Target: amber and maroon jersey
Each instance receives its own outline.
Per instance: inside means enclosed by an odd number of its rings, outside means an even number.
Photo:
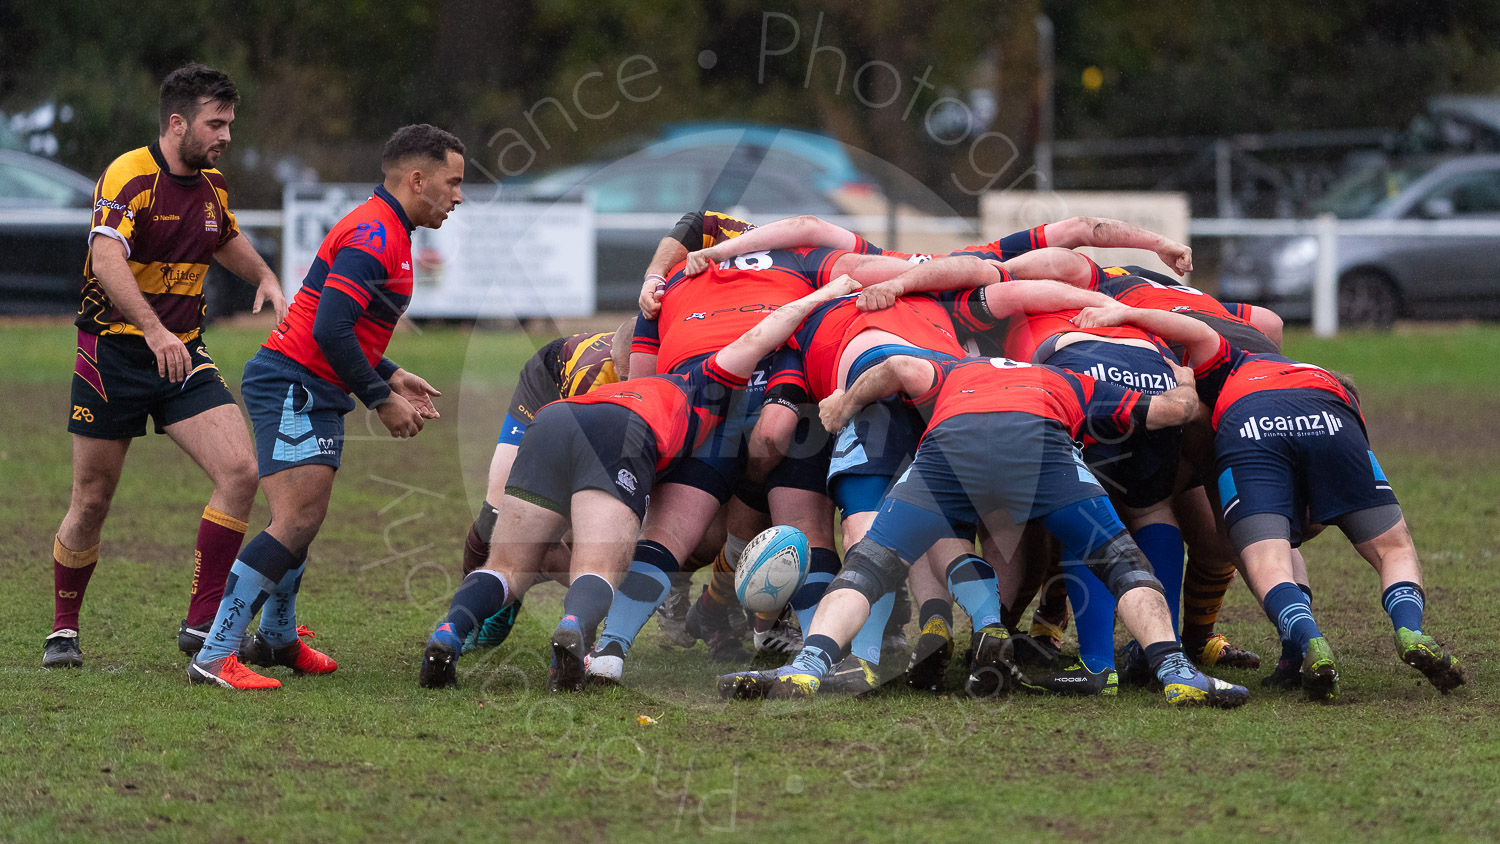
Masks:
[[[412,227],[398,201],[382,186],[377,186],[372,197],[341,219],[325,237],[283,321],[272,332],[262,346],[284,354],[319,377],[359,397],[369,406],[372,398],[388,392],[383,380],[377,384],[369,377],[380,373],[382,359],[398,320],[410,303],[413,287],[411,256]],[[349,298],[360,309],[352,329],[369,372],[354,366],[362,383],[347,384],[337,373],[313,335],[320,302],[326,290],[335,290]]]
[[[1297,362],[1278,354],[1248,352],[1233,345],[1221,336],[1218,350],[1214,356],[1196,365],[1194,371],[1199,398],[1213,409],[1211,424],[1216,429],[1222,416],[1233,404],[1252,394],[1269,390],[1314,389],[1332,393],[1347,404],[1363,419],[1358,402],[1331,373],[1315,365]]]
[[[861,312],[856,307],[857,293],[831,300],[814,309],[775,357],[766,400],[794,405],[823,400],[837,388],[840,361],[850,342],[864,330],[874,329],[890,332],[915,347],[959,358],[965,355],[950,317],[950,306],[935,296],[925,294],[902,297],[890,308],[872,312]],[[975,290],[962,290],[947,298],[951,301],[961,299],[966,305],[974,298]]]
[[[545,361],[549,373],[556,379],[560,396],[565,398],[584,394],[601,385],[615,383],[619,380],[615,370],[612,355],[613,331],[594,334],[577,334],[567,337]]]
[[[937,374],[933,386],[909,402],[929,416],[928,430],[953,417],[967,413],[1022,412],[1057,421],[1076,439],[1121,439],[1144,424],[1151,397],[1143,393],[1051,366],[1027,364],[1003,358],[971,358],[955,361],[928,361]]]
[[[760,322],[765,315],[828,284],[835,261],[850,251],[821,248],[754,252],[711,265],[705,272],[689,277],[684,274],[685,262],[672,268],[656,321],[638,318],[631,353],[658,354],[657,372],[670,372],[686,361],[721,350]]]
[[[217,169],[205,169],[192,176],[172,175],[157,143],[126,153],[112,162],[96,184],[90,240],[101,235],[115,239],[124,246],[127,263],[146,301],[165,327],[185,342],[198,336],[202,328],[204,279],[214,253],[238,233],[236,221],[228,206],[226,181]],[[143,334],[116,307],[95,274],[91,253],[86,259],[81,301],[75,325],[90,334]]]
[[[600,386],[588,393],[562,400],[582,404],[607,403],[625,407],[640,416],[652,430],[657,446],[657,470],[659,474],[702,443],[727,414],[736,391],[744,387],[747,379],[728,372],[718,365],[717,355],[711,355],[674,373],[654,375]]]

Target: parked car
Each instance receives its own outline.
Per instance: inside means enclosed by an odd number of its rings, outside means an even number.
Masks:
[[[78,306],[95,181],[50,160],[23,153],[0,149],[0,254],[6,258],[0,265],[0,313],[15,314],[72,313]],[[206,313],[210,319],[251,308],[255,289],[214,263],[205,282]],[[275,244],[242,230],[274,267],[276,258],[266,251]]]
[[[1500,263],[1494,260],[1496,238],[1475,236],[1339,236],[1336,244],[1341,324],[1386,326],[1399,317],[1500,317]],[[1315,213],[1331,213],[1341,219],[1500,220],[1500,155],[1480,155],[1367,169],[1337,182],[1315,207]],[[1304,320],[1311,316],[1311,291],[1320,247],[1313,236],[1287,238],[1246,238],[1225,242],[1220,283],[1221,299],[1268,305],[1287,319]]]

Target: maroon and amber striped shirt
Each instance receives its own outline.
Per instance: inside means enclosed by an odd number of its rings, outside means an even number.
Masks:
[[[201,333],[203,314],[203,284],[213,253],[238,234],[236,221],[228,206],[226,181],[217,169],[208,169],[188,178],[171,174],[157,143],[123,154],[108,167],[96,185],[90,243],[99,235],[114,238],[125,247],[127,262],[147,303],[151,306],[165,327],[186,342]],[[140,328],[129,323],[112,302],[93,270],[91,252],[85,263],[83,289],[76,325],[86,333],[142,335]]]

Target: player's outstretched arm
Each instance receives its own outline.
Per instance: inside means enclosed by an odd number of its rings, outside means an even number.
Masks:
[[[758,361],[784,343],[813,309],[824,302],[860,290],[860,283],[847,276],[840,276],[832,282],[799,299],[781,307],[764,318],[756,325],[716,354],[716,360],[719,367],[736,376],[749,377]]]
[[[1091,287],[1094,277],[1094,263],[1085,256],[1065,248],[1047,247],[1022,254],[1003,263],[1003,267],[1014,279],[1048,279],[1079,287]]]
[[[848,230],[813,215],[803,215],[772,222],[688,255],[685,271],[687,275],[696,275],[704,271],[711,264],[752,252],[799,247],[825,247],[844,250],[854,250],[858,244],[858,236]]]
[[[1159,337],[1171,344],[1183,346],[1187,350],[1188,362],[1196,366],[1215,356],[1219,351],[1221,339],[1218,333],[1204,323],[1192,318],[1162,310],[1133,308],[1114,302],[1102,307],[1091,307],[1082,311],[1073,321],[1081,327],[1117,326],[1127,324],[1133,325]]]
[[[935,258],[907,269],[889,280],[867,285],[857,300],[857,307],[863,311],[876,311],[891,307],[899,296],[922,292],[972,288],[1005,280],[1005,274],[996,264],[974,256],[952,256]]]
[[[997,320],[1019,313],[1043,313],[1092,307],[1108,306],[1116,301],[1104,294],[1049,280],[1015,280],[1010,282],[989,284],[985,289],[985,302],[992,316]]]
[[[288,307],[278,279],[247,238],[242,235],[233,237],[214,253],[214,258],[233,274],[256,287],[256,293],[251,313],[259,313],[263,304],[269,302],[275,311],[278,321],[286,317]]]
[[[870,403],[900,393],[913,397],[919,396],[931,389],[936,377],[933,365],[927,360],[908,355],[894,355],[867,370],[846,390],[836,390],[819,403],[820,421],[828,432],[836,434],[853,415]]]
[[[1103,248],[1134,248],[1152,251],[1170,268],[1180,275],[1188,273],[1193,269],[1191,248],[1167,237],[1137,226],[1116,219],[1093,217],[1074,217],[1066,220],[1048,224],[1044,228],[1045,242],[1050,246],[1071,249],[1083,246]]]

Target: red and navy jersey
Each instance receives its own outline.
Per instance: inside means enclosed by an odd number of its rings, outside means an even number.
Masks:
[[[1363,418],[1357,401],[1331,373],[1312,364],[1300,363],[1278,354],[1249,352],[1234,346],[1221,336],[1218,350],[1213,357],[1196,365],[1194,371],[1199,398],[1213,409],[1211,424],[1216,430],[1222,416],[1233,404],[1253,394],[1269,390],[1315,389],[1334,394],[1358,414],[1363,426]]]
[[[659,474],[702,443],[727,414],[736,391],[744,387],[747,379],[728,372],[718,365],[716,355],[711,355],[699,362],[682,368],[681,372],[655,375],[599,386],[590,392],[562,400],[580,404],[607,403],[623,406],[640,416],[652,430],[656,441],[658,457],[656,467]]]
[[[638,318],[631,353],[658,354],[657,372],[668,372],[696,357],[717,352],[755,326],[767,314],[814,291],[831,281],[831,272],[835,262],[849,251],[823,248],[754,252],[712,265],[700,275],[688,277],[683,273],[684,263],[672,268],[656,321]]]
[[[409,305],[412,293],[411,234],[413,228],[398,201],[382,186],[377,186],[371,198],[341,219],[325,237],[285,319],[275,328],[263,345],[294,360],[318,376],[370,403],[368,396],[381,397],[388,391],[382,378],[378,385],[370,381],[388,346],[397,321]],[[331,289],[353,300],[360,309],[352,328],[368,372],[357,367],[357,360],[330,363],[326,350],[314,336],[314,328],[325,293]],[[361,383],[348,383],[343,376],[357,379]]]
[[[1146,331],[1131,325],[1107,327],[1082,328],[1071,321],[1081,312],[1077,308],[1064,311],[1016,315],[1011,320],[1003,345],[1005,357],[1019,361],[1030,361],[1043,343],[1053,336],[1064,333],[1081,333],[1103,338],[1142,340],[1162,349],[1161,341]]]
[[[1005,261],[1034,250],[1047,247],[1044,224],[1035,227],[1010,234],[986,244],[968,245],[950,252],[950,256],[972,256],[993,260]],[[917,264],[927,260],[933,256],[882,249],[866,243],[860,238],[861,252],[903,258]]]
[[[1249,306],[1234,305],[1232,310],[1212,296],[1189,286],[1157,280],[1151,276],[1161,276],[1139,267],[1107,267],[1097,270],[1092,288],[1109,296],[1131,307],[1200,314],[1234,322],[1255,329],[1248,319]]]
[[[1150,397],[1143,393],[1050,366],[1022,363],[1004,358],[972,358],[955,361],[928,361],[936,371],[936,381],[926,393],[911,399],[911,403],[930,416],[929,430],[950,418],[967,413],[1023,412],[1060,422],[1076,440],[1118,440],[1144,424]]]
[[[845,350],[854,338],[866,330],[881,330],[897,336],[913,346],[959,358],[965,355],[949,315],[949,306],[934,295],[902,296],[891,308],[865,313],[856,308],[857,293],[821,304],[810,314],[775,357],[766,400],[793,405],[823,400],[838,387],[839,366]],[[976,290],[955,291],[968,303]]]

